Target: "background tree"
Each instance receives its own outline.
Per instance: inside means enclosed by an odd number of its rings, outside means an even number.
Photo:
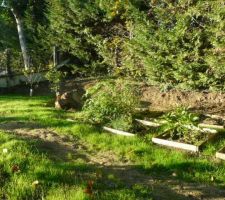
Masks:
[[[31,58],[32,52],[31,52],[29,47],[33,47],[37,46],[33,44],[35,44],[41,43],[34,40],[37,38],[38,32],[38,27],[40,23],[44,20],[44,15],[45,1],[43,0],[36,1],[34,0],[3,0],[2,4],[2,8],[6,8],[4,9],[7,10],[2,12],[7,12],[8,9],[8,14],[9,18],[13,16],[15,20],[21,49],[23,58],[24,64],[25,69],[28,69],[31,61]],[[9,11],[10,9],[11,13]],[[32,41],[31,43],[29,42]]]
[[[29,57],[27,45],[25,39],[24,27],[23,26],[22,18],[24,14],[24,10],[25,10],[28,3],[28,0],[18,0],[20,1],[14,0],[3,0],[2,7],[9,9],[10,9],[14,17],[16,22],[17,28],[20,44],[20,45],[22,52],[24,63],[25,70],[26,69],[28,69],[29,65]]]
[[[82,0],[41,0],[37,1],[33,0],[18,1],[14,0],[8,0],[7,5],[14,11],[21,21],[26,35],[25,52],[29,52],[29,62],[35,65],[51,66],[52,46],[57,47],[62,65],[66,65],[74,76],[87,76],[108,75],[128,77],[137,80],[147,81],[151,84],[157,84],[165,88],[176,87],[184,89],[224,89],[224,80],[225,53],[224,49],[225,37],[224,30],[225,6],[223,1],[210,1],[182,0],[178,1],[166,0],[159,1],[133,0]],[[11,44],[17,49],[16,45],[15,32],[12,21],[6,24],[14,16],[1,8],[0,20],[0,26],[8,26],[5,30],[9,31],[15,40],[5,42],[0,39],[0,44],[2,49]]]

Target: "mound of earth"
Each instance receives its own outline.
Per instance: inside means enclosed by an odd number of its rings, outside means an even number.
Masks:
[[[151,110],[164,111],[170,110],[175,108],[179,106],[182,106],[190,108],[190,109],[198,111],[202,113],[206,112],[212,114],[216,113],[219,114],[224,114],[225,112],[225,93],[215,92],[205,92],[189,91],[185,91],[175,90],[175,89],[165,92],[160,91],[160,89],[156,87],[152,86],[146,86],[142,88],[142,100],[150,103],[150,107],[149,107]]]
[[[218,92],[196,91],[183,91],[176,89],[174,89],[164,92],[157,86],[148,86],[143,83],[140,89],[141,97],[141,101],[144,102],[147,107],[152,111],[168,111],[180,106],[187,107],[193,110],[199,111],[200,113],[219,114],[225,114],[225,93]],[[75,100],[72,98],[67,98],[65,105],[62,106],[62,108],[78,108],[75,106],[81,107],[83,102],[82,101],[82,96],[88,88],[100,81],[99,79],[84,79],[82,80],[68,80],[62,83],[61,86],[60,93],[62,97],[69,96],[67,97],[71,97],[74,95],[65,95],[68,94],[72,94],[76,91],[75,97],[76,96]]]

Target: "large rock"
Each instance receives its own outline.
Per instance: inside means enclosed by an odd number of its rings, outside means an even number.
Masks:
[[[55,103],[55,107],[58,109],[69,109],[73,108],[78,110],[82,108],[83,104],[82,96],[85,94],[84,90],[78,89],[74,89],[74,90],[62,93],[62,94],[57,95]]]

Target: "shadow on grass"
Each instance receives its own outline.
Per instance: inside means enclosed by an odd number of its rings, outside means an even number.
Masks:
[[[26,128],[27,125],[29,129],[29,123],[36,123],[38,127],[42,126],[46,127],[47,125],[49,128],[60,127],[70,127],[74,125],[74,124],[75,123],[64,120],[66,119],[66,113],[61,111],[51,110],[48,115],[47,111],[44,115],[36,116],[32,115],[18,116],[6,116],[0,117],[0,123],[5,122],[19,122],[24,124],[24,128]],[[46,118],[48,117],[49,119]],[[46,111],[45,109],[44,111]]]
[[[11,122],[15,121],[17,122],[20,121],[18,122],[24,121],[28,121],[29,119],[29,117],[0,117],[0,123],[5,122]]]
[[[29,143],[35,144],[35,148],[37,148],[39,153],[45,152],[47,157],[51,160],[50,166],[49,163],[41,167],[48,170],[42,170],[35,173],[36,177],[48,185],[59,185],[76,186],[81,185],[85,188],[89,181],[93,181],[93,192],[98,198],[96,199],[107,199],[106,196],[110,199],[119,199],[117,192],[119,193],[123,190],[132,191],[133,199],[150,199],[151,196],[156,200],[195,200],[207,198],[208,199],[223,199],[225,195],[225,190],[219,189],[211,186],[199,185],[196,183],[186,183],[178,180],[183,180],[194,181],[185,176],[181,171],[195,173],[209,172],[215,168],[215,167],[205,163],[184,162],[182,163],[165,166],[161,165],[154,165],[150,168],[146,170],[143,166],[131,165],[113,165],[107,166],[97,163],[92,163],[89,156],[87,156],[87,152],[79,153],[79,150],[68,148],[67,150],[65,146],[61,147],[59,143],[52,142],[52,144],[46,143],[39,138],[33,141],[33,139],[21,137],[20,139]],[[49,147],[53,144],[56,148],[46,150],[41,144],[44,142]],[[74,153],[69,159],[65,159],[68,153]],[[171,173],[175,171],[177,173],[177,177],[173,177]],[[60,152],[62,147],[65,151],[65,153]],[[58,159],[54,158],[59,155]]]
[[[202,185],[197,184],[190,181],[190,183],[179,180],[185,180],[185,177],[177,176],[179,177],[175,178],[171,175],[165,173],[161,174],[162,171],[168,170],[168,168],[175,169],[181,168],[186,165],[183,163],[179,166],[170,166],[167,168],[161,166],[157,168],[154,166],[146,171],[139,166],[104,166],[100,168],[107,174],[113,174],[118,177],[125,183],[126,187],[130,188],[134,185],[142,185],[150,187],[152,189],[152,193],[153,199],[161,200],[163,199],[169,200],[171,199],[176,200],[205,199],[203,198],[210,199],[218,199],[223,200],[225,196],[225,190],[221,188],[220,189],[212,186]],[[199,173],[201,173],[201,170],[208,167],[206,164],[199,166]],[[185,167],[193,167],[191,164]],[[139,170],[135,169],[139,167]]]

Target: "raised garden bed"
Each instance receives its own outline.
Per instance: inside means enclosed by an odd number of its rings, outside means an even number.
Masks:
[[[195,140],[196,142],[182,138],[171,138],[171,136],[169,133],[165,132],[156,137],[153,137],[152,140],[153,143],[165,146],[170,147],[181,149],[194,152],[199,152],[202,147],[208,142],[214,139],[220,132],[224,132],[224,126],[200,123],[196,126],[190,125],[184,125],[182,126],[190,130],[190,135],[192,131],[195,132],[199,132],[199,134],[197,134],[197,138]],[[136,119],[136,121],[146,126],[157,128],[160,128],[164,123],[165,125],[166,121],[151,121]]]
[[[149,114],[150,118],[146,117],[149,115],[147,115],[141,119],[137,115],[136,118],[133,122],[133,126],[127,130],[131,132],[122,131],[123,129],[113,125],[112,128],[104,127],[103,129],[109,132],[116,134],[128,136],[143,135],[150,133],[158,133],[158,136],[152,138],[153,143],[169,147],[190,151],[195,152],[199,152],[203,147],[207,143],[215,139],[221,132],[225,132],[224,124],[216,121],[209,120],[204,121],[205,119],[194,113],[191,113],[186,110],[187,109],[179,108],[178,109],[169,113],[162,115],[162,113],[157,113],[157,116],[153,117]],[[146,118],[151,120],[143,120],[143,118],[146,119]]]
[[[225,147],[222,148],[222,149],[217,152],[216,153],[216,158],[218,158],[224,160],[225,160]]]
[[[135,136],[135,134],[127,132],[120,130],[115,129],[104,126],[103,129],[104,130],[114,134],[126,136],[132,136],[130,137]]]
[[[159,127],[162,125],[160,124],[155,122],[138,119],[135,119],[136,121],[144,125],[151,127]]]
[[[178,139],[176,140],[171,139],[170,134],[166,133],[164,133],[156,137],[153,137],[152,140],[153,143],[169,147],[181,149],[194,152],[199,152],[206,143],[213,140],[214,138],[218,136],[219,132],[215,131],[214,133],[206,132],[203,133],[204,135],[203,139],[197,143],[191,143],[183,142],[183,141]]]
[[[198,127],[203,128],[214,129],[220,131],[225,131],[224,126],[211,124],[200,123],[199,125],[198,123]]]
[[[151,128],[149,127],[142,126],[139,124],[134,122],[133,125],[133,127],[128,130],[123,130],[123,128],[117,127],[112,127],[109,125],[108,127],[107,125],[103,127],[103,130],[107,131],[114,134],[128,136],[134,136],[138,135],[139,136],[143,136],[147,134],[149,131],[150,133]]]
[[[153,130],[156,130],[151,127],[153,126],[143,126],[143,124],[134,120],[133,121],[131,127],[121,126],[121,124],[110,124],[110,123],[103,126],[103,130],[104,130],[111,133],[119,135],[130,136],[136,136],[136,135],[140,136],[144,136],[149,133],[152,132],[153,134]]]

